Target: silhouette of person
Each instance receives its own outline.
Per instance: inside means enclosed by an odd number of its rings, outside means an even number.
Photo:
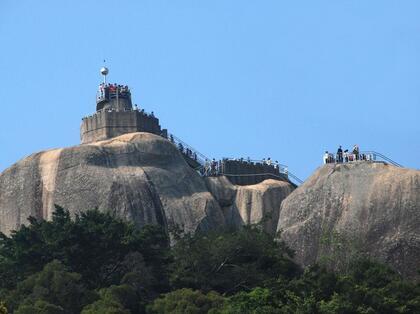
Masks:
[[[343,151],[341,145],[340,145],[337,151],[337,162],[342,163],[343,161]]]

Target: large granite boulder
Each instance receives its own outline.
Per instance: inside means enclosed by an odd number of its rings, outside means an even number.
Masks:
[[[277,224],[279,217],[281,203],[295,188],[291,183],[287,182],[269,179],[257,184],[244,186],[232,185],[226,177],[221,176],[219,177],[212,177],[206,178],[206,183],[209,190],[220,204],[225,216],[227,225],[237,228],[244,225],[261,223],[265,231],[274,235],[276,232]]]
[[[382,163],[370,162],[357,162],[345,164],[328,164],[318,169],[310,178],[283,201],[281,208],[278,229],[282,231],[281,237],[296,251],[296,260],[303,265],[309,265],[324,258],[332,267],[343,268],[351,257],[360,253],[377,258],[391,265],[405,277],[418,278],[417,270],[420,269],[420,171],[396,167]]]
[[[23,224],[27,223],[28,216],[50,219],[56,203],[73,213],[95,208],[104,211],[112,211],[140,226],[147,224],[159,224],[165,226],[172,224],[179,225],[186,233],[223,226],[225,219],[219,204],[209,192],[202,178],[188,166],[175,146],[163,138],[149,133],[130,133],[109,140],[67,148],[51,150],[34,154],[18,162],[0,174],[0,231],[7,233]]]

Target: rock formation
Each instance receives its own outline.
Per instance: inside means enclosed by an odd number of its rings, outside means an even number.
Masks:
[[[131,133],[107,140],[66,148],[51,150],[34,154],[18,162],[0,174],[0,231],[7,233],[25,223],[30,215],[39,218],[50,219],[56,203],[74,214],[86,210],[96,208],[102,211],[112,211],[120,216],[141,226],[146,224],[177,225],[187,232],[222,227],[227,223],[236,226],[246,223],[256,223],[267,214],[272,215],[272,220],[265,222],[266,228],[274,233],[281,201],[294,188],[289,183],[269,180],[253,186],[234,186],[224,177],[213,178],[206,181],[186,163],[183,157],[175,146],[164,138],[148,133]]]
[[[225,215],[227,224],[236,227],[249,224],[255,224],[262,223],[264,230],[274,235],[276,231],[280,210],[281,202],[294,190],[294,186],[288,182],[269,179],[257,184],[244,186],[232,185],[226,177],[207,177],[206,183],[210,191],[214,196],[220,205]]]
[[[55,149],[34,154],[18,162],[0,174],[0,231],[6,234],[26,223],[29,216],[46,219],[50,219],[56,204],[69,210],[73,215],[80,211],[96,208],[102,211],[111,211],[141,227],[146,224],[159,224],[167,228],[171,225],[177,225],[185,232],[203,231],[226,226],[239,227],[246,224],[262,223],[264,229],[274,235],[281,230],[283,239],[296,251],[296,260],[303,265],[309,265],[324,258],[330,258],[338,269],[343,266],[353,253],[361,251],[387,262],[405,276],[416,276],[420,263],[420,171],[394,167],[383,163],[369,162],[357,162],[345,164],[329,164],[320,168],[302,185],[296,189],[291,183],[275,180],[266,180],[258,184],[243,186],[234,185],[224,176],[203,178],[188,165],[176,146],[162,137],[149,133],[131,133],[107,140],[67,148]]]
[[[304,265],[309,265],[326,257],[331,257],[332,266],[342,266],[355,252],[362,252],[388,263],[406,277],[415,277],[420,266],[420,171],[394,167],[383,163],[365,162],[356,162],[345,164],[329,164],[320,168],[302,185],[286,198],[281,207],[278,230],[282,230],[282,237],[296,252],[296,260]]]
[[[179,225],[187,232],[224,225],[224,217],[219,205],[208,191],[201,177],[187,165],[176,147],[161,137],[148,133],[130,133],[105,141],[61,149],[56,149],[31,155],[5,170],[0,176],[0,230],[7,233],[25,223],[29,215],[46,219],[50,218],[56,204],[66,208],[73,214],[78,211],[96,208],[103,211],[110,210],[140,226],[151,223],[165,225],[172,223]]]

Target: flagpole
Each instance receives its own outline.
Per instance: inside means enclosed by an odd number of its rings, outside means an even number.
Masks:
[[[116,89],[116,93],[117,105],[117,109],[119,112],[119,86],[117,85]]]

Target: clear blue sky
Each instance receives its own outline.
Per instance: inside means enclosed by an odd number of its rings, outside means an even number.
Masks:
[[[130,85],[135,102],[148,111],[154,111],[162,125],[209,157],[270,157],[288,165],[299,177],[306,178],[320,165],[324,150],[336,150],[338,145],[349,148],[357,142],[362,150],[376,150],[410,168],[420,168],[420,1],[351,0],[309,1],[158,1],[24,1],[0,0],[0,102],[2,117],[0,127],[0,171],[33,152],[50,148],[78,145],[81,117],[95,111],[95,93],[101,78],[98,71],[105,57],[110,70],[109,81]]]

